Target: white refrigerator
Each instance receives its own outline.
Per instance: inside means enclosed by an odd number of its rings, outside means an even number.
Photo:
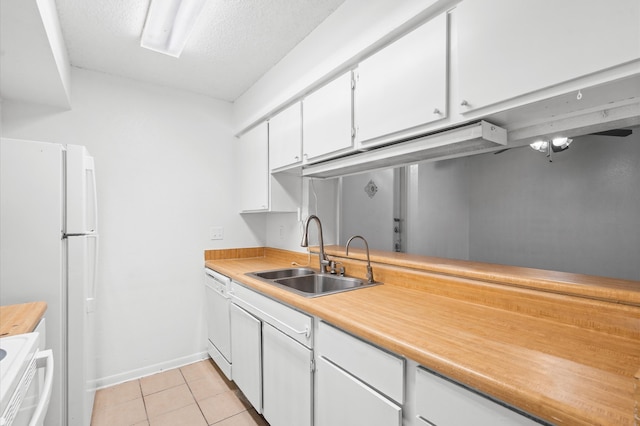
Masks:
[[[52,349],[56,365],[50,405],[44,424],[48,426],[89,426],[95,393],[96,363],[95,319],[96,273],[98,247],[96,194],[94,161],[85,148],[81,146],[8,139],[1,138],[0,144],[0,304],[5,305],[44,300],[48,306],[46,313],[46,348]]]

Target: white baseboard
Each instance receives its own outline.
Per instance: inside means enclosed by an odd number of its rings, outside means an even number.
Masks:
[[[202,352],[179,358],[148,366],[138,369],[132,370],[114,375],[95,379],[94,384],[96,390],[112,386],[132,380],[180,367],[209,358],[208,352],[204,351]]]

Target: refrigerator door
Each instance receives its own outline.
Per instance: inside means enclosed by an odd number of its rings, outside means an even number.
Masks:
[[[97,232],[97,205],[94,162],[93,157],[91,157],[85,147],[74,145],[67,145],[66,158],[66,234],[71,235],[77,235],[88,234]]]
[[[93,305],[96,287],[95,283],[98,240],[98,235],[89,235],[85,236],[68,236],[68,366],[68,426],[75,426],[89,425],[91,417],[95,394],[96,367],[95,316]]]

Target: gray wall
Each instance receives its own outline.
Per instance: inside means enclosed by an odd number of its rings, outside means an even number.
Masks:
[[[626,138],[587,136],[576,138],[567,151],[553,154],[553,162],[549,162],[543,154],[524,147],[510,150],[497,155],[488,154],[411,166],[407,169],[407,208],[404,238],[409,253],[437,256],[629,279],[640,280],[640,129],[635,129],[634,134]],[[371,235],[383,225],[372,225],[361,219],[359,233]],[[362,204],[357,204],[358,211],[370,218],[375,216]],[[354,209],[343,209],[343,224],[354,223],[345,213]],[[350,204],[349,198],[343,197],[344,204]],[[388,249],[371,243],[373,248]]]
[[[463,259],[469,259],[469,223],[470,215],[468,158],[426,163],[408,167],[407,209],[406,232],[404,237],[407,241],[406,252],[424,254],[441,257]]]
[[[553,155],[553,162],[549,163],[542,154],[527,148],[514,149],[498,155],[484,155],[475,157],[469,163],[470,210],[469,257],[474,260],[640,280],[640,131],[626,138],[591,136],[576,138],[568,151]]]
[[[367,241],[370,247],[393,252],[394,246],[393,236],[394,200],[394,169],[385,170],[344,177],[342,181],[342,213],[340,231],[340,244],[344,245],[352,235],[362,235]],[[373,181],[377,187],[377,191],[372,198],[364,191],[369,181]],[[353,247],[363,247],[363,242],[354,240]]]

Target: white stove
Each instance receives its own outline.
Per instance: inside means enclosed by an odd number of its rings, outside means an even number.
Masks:
[[[48,405],[51,389],[51,381],[53,369],[53,358],[50,350],[39,352],[39,333],[35,332],[0,338],[0,426],[28,424],[34,419],[34,424],[41,424]],[[37,374],[37,368],[46,367],[44,383],[42,385]]]

